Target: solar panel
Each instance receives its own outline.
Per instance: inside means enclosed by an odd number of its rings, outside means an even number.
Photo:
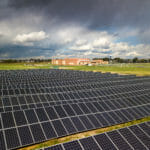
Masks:
[[[70,149],[75,150],[82,150],[82,148],[78,141],[71,141],[73,142],[64,143],[63,145],[65,149],[66,150],[72,150]]]
[[[48,147],[50,148],[45,148],[45,150],[63,150],[62,146],[60,145],[55,145],[57,146]]]
[[[93,124],[87,117],[88,116],[79,116],[80,120],[82,120],[83,123],[86,128],[90,130],[90,129],[94,129],[94,125]]]
[[[62,136],[67,135],[67,133],[63,125],[60,120],[54,120],[56,121],[52,121],[52,123],[58,135],[58,136]]]
[[[83,124],[78,117],[72,117],[71,119],[78,131],[80,132],[85,130],[85,128]]]
[[[27,124],[27,122],[24,114],[23,111],[16,111],[12,114],[14,114],[15,122],[16,120],[16,125],[19,126]]]
[[[119,148],[117,149],[128,150],[126,149],[131,150],[132,149],[126,140],[124,140],[124,138],[116,131],[111,131],[113,132],[108,132],[107,134],[115,145]]]
[[[8,149],[12,149],[13,147],[13,149],[19,147],[21,144],[19,140],[19,139],[16,128],[10,128],[12,129],[5,130],[5,135],[7,146]]]
[[[22,145],[26,145],[34,143],[33,142],[32,136],[30,130],[28,126],[22,126],[24,127],[20,127],[19,126],[18,131],[21,141]]]
[[[105,127],[130,121],[142,118],[150,115],[150,81],[150,77],[140,77],[132,76],[114,75],[109,73],[105,74],[99,73],[78,71],[66,70],[59,70],[55,69],[48,70],[40,70],[0,71],[0,123],[0,127],[1,135],[4,141],[2,145],[7,149],[12,149],[7,146],[9,138],[6,139],[5,132],[14,129],[12,132],[16,133],[16,137],[19,139],[18,145],[14,143],[12,147],[16,148],[40,142],[46,140],[67,135],[98,128]],[[78,141],[80,146],[83,148],[82,144]],[[22,132],[26,130],[26,134]],[[136,139],[140,140],[140,137]]]
[[[139,139],[136,139],[138,138],[134,135],[133,134],[128,128],[123,128],[125,129],[120,129],[119,131],[123,137],[127,140],[130,145],[133,145],[131,146],[135,149],[142,149],[143,150],[147,148],[142,144],[144,143],[141,143]]]
[[[41,124],[32,124],[34,125],[30,125],[30,127],[32,134],[34,138],[34,141],[37,142],[41,142],[47,139],[45,137],[43,131],[40,125]]]
[[[62,121],[65,127],[69,134],[76,133],[77,131],[75,128],[75,127],[69,118],[64,118],[66,119],[62,119]]]
[[[34,110],[32,109],[28,110],[25,110],[26,117],[27,119],[30,124],[38,122],[38,120]]]
[[[149,143],[150,137],[144,133],[143,129],[139,129],[142,127],[149,131],[150,131],[150,126],[147,124],[150,122],[146,122],[144,123],[143,123],[131,126],[129,128],[127,127],[120,129],[115,130],[108,132],[103,133],[85,138],[80,139],[65,143],[59,144],[56,146],[60,146],[64,147],[64,150],[74,149],[90,150],[112,150],[123,150],[142,149],[149,149],[149,147],[150,141]],[[43,149],[45,150],[47,148]],[[49,148],[51,148],[50,146]]]
[[[84,149],[89,150],[93,149],[94,150],[100,150],[99,146],[97,144],[93,138],[92,137],[88,137],[88,138],[81,139],[80,142],[82,145]]]
[[[15,125],[15,124],[12,112],[7,112],[9,113],[5,112],[7,113],[2,113],[1,115],[3,123],[4,128],[14,127]]]
[[[43,110],[45,109],[40,108],[39,109],[35,109],[35,110],[40,122],[49,120],[47,116],[45,111]]]
[[[1,138],[0,143],[0,148],[1,150],[5,150],[6,149],[5,145],[4,136],[2,131],[0,131],[0,140]]]
[[[41,124],[42,126],[47,139],[51,139],[57,137],[56,133],[50,122],[45,122]]]

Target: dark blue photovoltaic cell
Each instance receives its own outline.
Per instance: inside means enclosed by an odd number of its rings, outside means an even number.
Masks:
[[[132,132],[128,130],[130,129],[125,128],[124,129],[120,129],[119,131],[121,134],[122,135],[125,137],[129,144],[130,143],[134,149],[139,149],[146,150],[146,149],[142,143],[131,133]]]
[[[82,149],[78,141],[71,141],[73,142],[64,143],[63,145],[65,149],[66,150],[82,150]]]
[[[96,150],[100,150],[99,146],[97,144],[92,137],[88,137],[88,138],[81,139],[80,142],[85,150],[93,150],[91,149]]]
[[[12,129],[5,130],[5,135],[7,144],[7,148],[10,149],[15,148],[20,146],[19,138],[17,134],[17,132],[15,128],[10,128]]]
[[[85,128],[82,123],[79,119],[78,117],[72,117],[71,119],[78,131],[82,131],[86,129]]]
[[[22,145],[27,145],[33,143],[33,141],[31,133],[28,126],[22,126],[24,127],[19,127],[18,130]]]
[[[94,128],[94,124],[93,126],[89,119],[85,116],[79,116],[80,120],[82,120],[83,123],[87,129],[93,129]]]
[[[43,132],[40,125],[38,124],[33,124],[35,125],[30,125],[31,131],[33,135],[35,142],[41,142],[45,140],[46,140]]]
[[[139,125],[144,132],[145,130],[145,134],[146,132],[150,137],[150,126],[149,126],[145,123],[141,123],[143,124],[139,124]]]
[[[69,116],[74,116],[75,114],[72,109],[69,105],[63,105],[64,110],[66,111]]]
[[[71,104],[71,105],[73,109],[76,113],[78,115],[79,115],[83,114],[82,110],[80,108],[77,104]]]
[[[35,110],[25,110],[26,117],[28,121],[30,124],[38,122],[38,120],[34,111]]]
[[[16,122],[17,126],[23,125],[27,124],[27,122],[24,114],[23,111],[17,111],[13,113],[15,114],[14,115]]]
[[[7,112],[9,113],[3,113],[1,114],[4,127],[5,128],[14,127],[15,125],[13,117],[12,112]]]
[[[146,145],[149,150],[150,148],[150,137],[145,134],[139,127],[135,126],[128,127],[131,129],[131,130],[140,140],[141,141]]]
[[[46,113],[43,108],[38,108],[40,109],[35,109],[36,112],[38,117],[41,122],[43,121],[47,121],[48,119],[47,115],[46,114]]]
[[[67,133],[60,120],[54,120],[56,121],[52,121],[52,123],[58,135],[59,136],[63,136],[67,134]]]
[[[123,150],[132,150],[132,149],[129,145],[122,137],[117,131],[114,131],[106,133],[108,134],[108,135],[116,146],[120,149]]]
[[[48,147],[50,148],[46,148],[43,150],[63,150],[62,146],[60,145],[55,145],[57,146]]]
[[[0,150],[5,150],[6,149],[4,139],[3,133],[4,132],[0,131]]]
[[[77,131],[73,125],[73,124],[69,118],[64,118],[66,119],[62,119],[62,121],[65,127],[69,134],[77,132]]]
[[[54,109],[52,108],[54,107],[49,107],[45,108],[45,109],[48,115],[51,120],[55,119],[59,118],[58,117]]]
[[[60,118],[66,117],[67,116],[65,112],[62,107],[63,106],[54,106],[54,107],[58,114]]]
[[[42,126],[44,131],[47,138],[48,139],[50,139],[58,136],[56,134],[54,130],[54,129],[50,123],[51,122],[46,122],[42,123]]]
[[[93,137],[95,138],[97,142],[103,150],[109,150],[109,149],[113,150],[117,150],[113,144],[110,140],[106,135],[107,134],[99,134],[101,135],[97,135]]]

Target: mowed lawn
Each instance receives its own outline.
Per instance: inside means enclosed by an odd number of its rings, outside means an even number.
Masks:
[[[51,64],[47,62],[42,62],[40,63],[0,63],[0,70],[16,70],[31,69],[46,69],[50,68]]]
[[[47,62],[43,62],[41,63],[0,63],[0,70],[10,70],[27,69],[48,69],[53,68],[68,69],[75,70],[90,71],[94,71],[107,72],[123,74],[135,74],[140,76],[149,75],[150,75],[150,63],[145,63],[127,64],[112,64],[96,66],[53,66],[49,63]]]
[[[141,76],[145,75],[149,76],[150,74],[150,63],[141,63],[137,64],[111,64],[107,65],[95,66],[76,66],[72,67],[68,66],[68,70],[69,68],[77,70],[92,71],[110,72],[112,73],[127,74],[135,74]]]

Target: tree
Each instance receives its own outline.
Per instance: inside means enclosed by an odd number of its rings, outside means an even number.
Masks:
[[[136,57],[134,58],[133,59],[133,63],[137,63],[138,62],[138,58]]]

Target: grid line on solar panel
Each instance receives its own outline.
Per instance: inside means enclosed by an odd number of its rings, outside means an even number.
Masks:
[[[122,136],[124,136],[124,137],[128,142],[129,143],[131,144],[134,149],[143,149],[141,150],[148,149],[143,145],[145,144],[141,143],[141,141],[135,136],[137,135],[133,135],[133,133],[127,128],[122,128],[124,129],[120,129],[119,131]]]
[[[93,102],[91,103],[95,105],[95,108],[97,103]],[[147,113],[146,110],[143,110],[145,114]],[[136,106],[128,106],[131,107],[138,107]],[[144,106],[148,104],[142,104]],[[44,107],[48,107],[46,104]],[[42,105],[38,108],[43,107]],[[32,107],[30,108],[34,108],[36,107]],[[85,102],[84,102],[85,104],[87,103]],[[24,108],[27,109],[29,108]],[[139,104],[138,106],[140,106]],[[108,101],[107,100],[107,102],[108,102]],[[80,103],[80,102],[79,101],[79,103]],[[9,108],[10,108],[10,107],[9,106]],[[97,107],[97,109],[98,109],[98,108]],[[121,109],[121,108],[120,107],[120,109]],[[20,110],[20,109],[19,108],[19,110]],[[11,111],[11,110],[10,109],[10,111]],[[103,111],[104,111],[104,110],[103,109]],[[136,111],[137,111],[137,110],[136,109]]]
[[[120,100],[112,102],[113,101],[106,101],[109,94],[109,100],[111,96],[112,99],[117,98],[124,96],[128,97],[134,96],[133,92],[142,94],[140,95],[148,93],[149,84],[146,84],[147,80],[146,78],[138,78],[135,80],[135,76],[122,76],[107,74],[91,73],[87,73],[74,71],[74,75],[72,75],[72,71],[67,72],[67,77],[66,75],[62,77],[60,73],[66,74],[66,71],[62,71],[58,70],[58,76],[54,76],[54,74],[49,76],[49,70],[43,70],[42,72],[40,71],[36,72],[32,71],[28,74],[28,72],[16,72],[18,81],[10,77],[8,81],[7,78],[10,75],[4,77],[6,82],[3,82],[2,88],[4,92],[7,96],[10,87],[14,89],[14,91],[9,93],[19,94],[19,97],[17,97],[17,101],[15,100],[12,101],[6,97],[6,101],[4,101],[4,107],[2,111],[12,111],[16,122],[19,127],[25,127],[25,119],[17,119],[16,113],[15,109],[22,110],[25,115],[26,120],[28,121],[28,125],[36,125],[34,124],[44,123],[50,119],[54,121],[62,114],[56,110],[56,116],[52,118],[47,111],[42,109],[47,107],[47,105],[61,105],[64,115],[60,121],[65,130],[72,132],[73,128],[71,130],[66,123],[66,126],[62,120],[63,119],[69,119],[70,116],[78,116],[81,123],[86,130],[90,128],[90,124],[95,124],[97,128],[99,126],[98,121],[99,123],[98,117],[93,120],[94,115],[99,111],[95,104],[95,103],[86,103],[89,98],[84,97],[92,97],[92,102],[93,102],[93,99],[97,99],[103,107],[103,111],[107,113],[107,112],[115,102],[115,107],[124,108],[125,104]],[[138,117],[138,118],[149,115],[149,109],[145,105],[150,101],[141,96],[139,100],[145,99],[141,102],[133,97],[134,99],[130,98],[127,102],[129,104],[125,106],[131,106],[129,110],[132,108],[135,110],[134,115],[132,119]],[[121,111],[127,109],[120,109],[115,111],[119,117],[117,123],[124,122],[125,118],[131,120],[131,119],[122,113],[127,111]],[[83,122],[81,118],[81,114],[85,115],[85,113],[93,116],[90,120],[86,117],[83,118],[86,122],[88,119],[88,126]],[[52,96],[51,96],[53,103],[49,104],[49,101],[46,95],[49,92],[53,92]],[[112,120],[110,121],[111,116],[106,119],[107,123],[102,126],[113,124]],[[33,124],[27,112],[32,113],[34,117]],[[70,104],[78,102],[80,106],[74,105],[75,106],[79,106],[74,109]],[[137,109],[137,104],[145,104],[139,107],[140,113]],[[13,104],[17,103],[19,100],[18,107],[17,105],[12,108]],[[40,124],[40,127],[44,135],[45,132]],[[84,84],[85,81],[90,81],[90,84]],[[35,95],[31,92],[35,93],[36,91],[41,94]],[[101,96],[105,94],[105,97],[96,98],[97,96]],[[106,83],[103,79],[110,80]],[[86,98],[84,99],[80,99],[79,100],[80,96]],[[9,123],[9,126],[13,126],[13,123]],[[33,110],[29,112],[30,108],[34,108]],[[130,79],[131,79],[131,82],[125,82]],[[56,86],[53,88],[47,88],[48,86],[51,87]],[[64,94],[60,95],[60,92],[64,92]],[[2,121],[2,125],[7,123]],[[102,88],[104,86],[103,90],[97,90]],[[25,77],[23,73],[27,73]],[[136,103],[132,101],[136,99]],[[13,127],[5,127],[8,129]],[[39,110],[42,110],[42,115]],[[55,73],[56,69],[52,71]],[[47,79],[50,81],[46,83]],[[107,87],[112,86],[111,89]],[[48,117],[43,117],[43,115],[46,116]],[[105,119],[104,116],[101,118]],[[83,113],[83,108],[85,108]],[[72,125],[76,128],[74,124]],[[91,83],[95,82],[96,84]],[[143,87],[140,85],[143,84]],[[40,75],[37,73],[41,73]],[[73,80],[70,82],[69,80]],[[121,82],[121,80],[125,80]],[[94,88],[94,90],[90,89]],[[4,116],[2,119],[4,120]],[[25,96],[24,91],[26,94]],[[32,98],[35,97],[35,99]],[[66,101],[63,100],[66,99]]]
[[[72,141],[70,142],[61,144],[64,148],[64,150],[68,150],[68,148],[75,149],[79,146],[80,147],[81,145],[81,148],[86,150],[89,149],[89,150],[94,149],[100,149],[107,150],[109,149],[114,150],[112,149],[116,150],[120,149],[124,150],[129,149],[136,149],[137,146],[137,149],[142,148],[142,150],[145,149],[150,149],[144,146],[146,145],[142,145],[141,141],[139,141],[136,135],[139,134],[135,132],[135,134],[129,131],[128,127],[125,127],[125,128],[114,130],[109,132],[103,133],[93,136],[86,138],[81,139]],[[134,129],[139,128],[140,125],[147,124],[145,123],[141,123],[139,124],[130,126],[129,128],[133,128]],[[144,143],[148,144],[149,147],[149,143],[146,138],[143,138]],[[124,130],[124,129],[128,132],[122,132],[122,135],[120,131],[120,130]],[[147,127],[150,129],[150,126]],[[142,134],[144,133],[145,136],[145,134],[143,131]],[[60,144],[56,145],[59,146],[59,145]],[[149,139],[150,141],[150,136]],[[74,142],[75,144],[73,144]],[[72,146],[74,145],[74,147]],[[141,133],[141,130],[140,131]]]
[[[87,90],[87,89],[86,88],[86,90]],[[95,88],[95,90],[96,90],[96,89]],[[84,89],[84,91],[85,91],[85,90]],[[40,91],[40,93],[41,93],[41,92]],[[28,92],[28,94],[29,94],[29,93]],[[30,92],[30,94],[31,94],[31,93]]]
[[[129,92],[130,92],[130,91],[129,90]],[[72,92],[71,91],[71,93],[72,93]],[[42,94],[42,93],[41,92],[41,94]],[[43,94],[44,94],[44,93],[43,92]],[[7,96],[6,95],[6,97],[7,97]]]
[[[97,113],[92,115],[95,115],[98,120],[100,121],[101,125],[98,127],[114,125],[108,120],[110,119],[106,119],[103,117],[104,113],[98,114],[100,113]],[[33,118],[29,119],[31,118],[28,118],[28,116],[25,117],[28,119],[25,119],[29,121],[31,120],[35,121],[34,120],[36,121],[33,123],[37,122],[37,117],[34,117],[37,115],[35,114]],[[126,121],[122,121],[121,119],[121,122],[119,118],[119,121],[117,116],[116,115],[118,114],[115,114],[115,115],[117,119],[116,121],[118,121],[114,124],[122,123]],[[113,118],[114,116],[114,111],[111,112],[105,112],[106,116],[107,114],[108,113],[108,115],[111,115],[113,112]],[[33,114],[34,111],[29,110],[31,114],[31,111]],[[27,116],[27,113],[26,112],[29,112],[27,111],[26,110],[25,113]],[[68,116],[64,118],[69,118],[69,116]],[[84,125],[85,125],[85,122],[84,124],[82,120],[81,120]],[[27,124],[31,123],[30,121],[29,123]],[[9,127],[4,127],[7,128]],[[43,120],[42,122],[44,122]],[[21,124],[20,126],[22,126]],[[80,115],[79,116],[80,118]]]
[[[149,149],[150,149],[150,137],[145,134],[138,126],[133,126],[129,127],[130,131],[138,138],[136,139],[139,139],[142,144]]]

